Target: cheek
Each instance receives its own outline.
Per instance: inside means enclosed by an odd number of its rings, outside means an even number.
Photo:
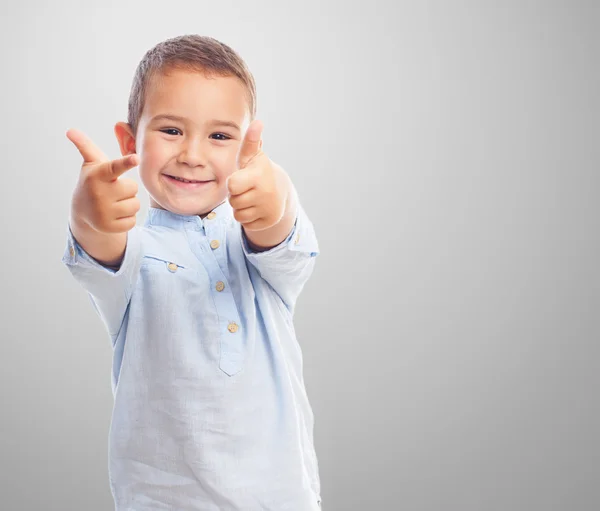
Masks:
[[[142,147],[142,160],[139,167],[140,177],[149,178],[158,174],[167,164],[172,155],[170,154],[168,145],[156,140],[151,140],[147,139]]]
[[[217,152],[214,156],[213,161],[219,168],[223,172],[229,173],[237,169],[237,156],[239,148],[239,144],[235,146],[228,147]]]
[[[159,140],[148,137],[145,141],[143,145],[143,150],[144,158],[150,162],[157,162],[165,158],[168,154],[168,145]]]
[[[163,167],[168,155],[164,144],[161,144],[160,141],[153,140],[148,136],[142,145],[141,162],[138,169],[140,178],[146,188],[152,188],[154,182],[157,178],[158,174]]]

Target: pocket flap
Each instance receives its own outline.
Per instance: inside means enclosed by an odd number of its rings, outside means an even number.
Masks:
[[[145,253],[143,257],[149,259],[161,262],[168,266],[174,264],[180,268],[187,268],[187,265],[182,263],[178,258],[155,254]]]

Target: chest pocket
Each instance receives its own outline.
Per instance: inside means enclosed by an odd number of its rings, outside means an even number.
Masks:
[[[142,265],[156,265],[162,268],[157,268],[157,271],[163,271],[173,273],[175,273],[179,270],[184,270],[189,269],[187,265],[182,263],[178,258],[172,258],[168,256],[160,256],[152,254],[145,254],[142,261]]]
[[[154,240],[147,244],[143,252],[142,265],[147,266],[152,266],[153,271],[163,271],[168,274],[191,273],[196,269],[198,265],[193,265],[190,259],[191,254],[187,254],[183,249],[176,244],[173,246],[163,245]]]
[[[157,250],[145,250],[141,263],[142,279],[146,284],[150,284],[145,291],[160,300],[166,300],[168,295],[172,304],[172,293],[178,294],[178,300],[186,296],[204,294],[204,288],[208,289],[208,276],[201,265],[195,264],[189,258],[175,250],[171,250],[161,247]]]
[[[188,280],[197,282],[200,276],[198,272],[198,264],[194,265],[186,253],[176,247],[162,246],[156,243],[149,246],[145,247],[142,260],[142,268],[156,279],[162,282],[173,284],[177,282]]]
[[[208,280],[208,276],[205,270],[196,257],[189,249],[187,244],[181,243],[182,240],[169,240],[167,241],[155,239],[147,240],[143,250],[143,255],[141,263],[146,272],[154,275],[161,280],[163,276],[169,281],[177,282],[187,280],[199,284],[203,284]]]

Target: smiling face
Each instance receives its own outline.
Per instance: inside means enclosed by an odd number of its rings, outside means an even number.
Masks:
[[[197,71],[171,70],[167,76],[162,74],[153,78],[149,85],[135,140],[135,150],[140,156],[139,174],[144,186],[149,193],[151,206],[183,215],[198,215],[203,216],[227,199],[226,178],[237,170],[237,157],[243,137],[250,122],[246,90],[239,78],[231,76],[207,78]],[[181,179],[195,182],[185,183]]]

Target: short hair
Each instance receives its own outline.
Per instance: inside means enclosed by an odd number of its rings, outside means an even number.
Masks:
[[[148,85],[153,77],[173,69],[186,70],[202,73],[205,77],[218,76],[236,76],[246,88],[250,117],[250,121],[254,120],[256,113],[256,89],[254,77],[241,57],[229,46],[211,37],[194,34],[188,34],[162,41],[146,52],[136,69],[130,93],[128,105],[128,122],[135,136],[137,132],[140,117],[144,107]]]

